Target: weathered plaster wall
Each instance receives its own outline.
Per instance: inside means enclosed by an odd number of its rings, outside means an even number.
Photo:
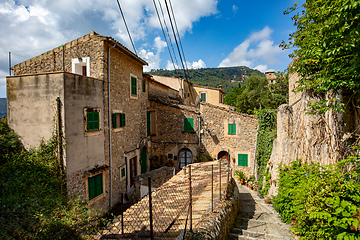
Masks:
[[[35,75],[11,76],[7,77],[7,84],[8,124],[21,138],[22,142],[27,149],[38,146],[42,140],[47,141],[55,134],[57,119],[57,103],[56,99],[59,97],[62,103],[64,100],[64,74],[39,74]],[[64,112],[62,108],[62,116]]]
[[[254,116],[240,113],[206,103],[201,103],[200,108],[202,119],[202,124],[203,134],[201,134],[201,140],[203,151],[207,152],[214,158],[218,157],[219,152],[223,151],[230,152],[231,165],[234,170],[242,170],[249,176],[254,174],[254,163],[256,140],[258,119]],[[238,166],[238,154],[248,154],[248,167]],[[236,135],[228,135],[228,122],[232,123],[236,123]]]

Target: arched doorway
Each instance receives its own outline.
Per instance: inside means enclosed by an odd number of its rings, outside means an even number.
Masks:
[[[229,156],[227,151],[222,151],[218,153],[218,159],[227,160],[229,160]]]
[[[141,151],[140,160],[141,170],[141,174],[146,173],[147,171],[147,164],[146,149],[147,151],[146,147],[143,147]]]
[[[189,149],[185,148],[184,148],[180,150],[179,155],[179,169],[181,169],[186,166],[186,165],[194,163],[193,162],[193,157],[192,153]]]

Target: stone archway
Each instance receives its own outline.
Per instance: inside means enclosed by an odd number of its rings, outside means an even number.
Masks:
[[[230,159],[227,151],[220,151],[218,154],[218,158],[217,156],[218,159],[229,160]]]
[[[181,169],[187,165],[193,163],[193,156],[191,150],[187,149],[189,148],[184,148],[179,151],[179,169]]]

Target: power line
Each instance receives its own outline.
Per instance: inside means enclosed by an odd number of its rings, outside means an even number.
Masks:
[[[172,48],[176,64],[179,69],[180,66],[177,60],[174,48],[172,42],[170,35],[169,30],[166,23],[164,12],[162,6],[160,2],[160,0],[158,0],[158,1],[162,15],[165,27],[166,27],[167,32],[169,41],[170,41],[171,48]],[[174,69],[176,72],[177,75],[176,67],[174,64]]]
[[[127,25],[122,9],[120,5],[120,4],[119,0],[117,0],[117,3],[121,13],[126,29],[132,44],[135,54],[138,55],[136,50],[132,39]]]
[[[168,41],[163,27],[160,17],[155,1],[156,0],[153,0],[153,1],[155,8],[158,18],[160,24],[165,40],[167,44],[168,51],[172,62],[173,64],[174,69],[177,76],[177,72],[174,62],[170,49]]]
[[[176,36],[174,29],[174,28],[170,14],[169,8],[167,2],[167,0],[165,0],[165,2],[167,10],[169,17],[169,18],[173,32],[174,38],[176,43],[180,58],[183,68],[186,80],[188,80],[188,79],[184,65],[181,54],[178,42]]]
[[[186,70],[190,78],[189,70],[188,69],[186,60],[184,51],[182,45],[181,40],[178,29],[175,17],[172,6],[171,1],[172,0],[169,0],[170,8],[173,16],[176,29],[179,40],[180,45],[182,53],[184,57],[185,64]]]

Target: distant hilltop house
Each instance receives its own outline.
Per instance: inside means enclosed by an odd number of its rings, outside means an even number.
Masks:
[[[277,81],[277,79],[275,75],[275,71],[267,71],[266,73],[265,71],[265,76],[268,80],[269,85],[272,84],[276,83]]]
[[[163,164],[162,160],[172,163],[175,168],[180,169],[207,155],[213,158],[227,158],[234,169],[240,169],[252,176],[255,172],[255,152],[257,121],[256,117],[232,111],[223,102],[223,89],[197,86],[183,79],[168,79],[143,73],[143,66],[148,64],[121,44],[111,37],[103,36],[93,32],[12,67],[14,75],[7,78],[8,124],[20,137],[26,148],[38,146],[41,141],[50,139],[54,134],[60,137],[58,154],[65,171],[68,191],[88,201],[91,207],[109,210],[120,202],[122,192],[131,195],[134,191],[136,176],[148,172],[155,162]]]

